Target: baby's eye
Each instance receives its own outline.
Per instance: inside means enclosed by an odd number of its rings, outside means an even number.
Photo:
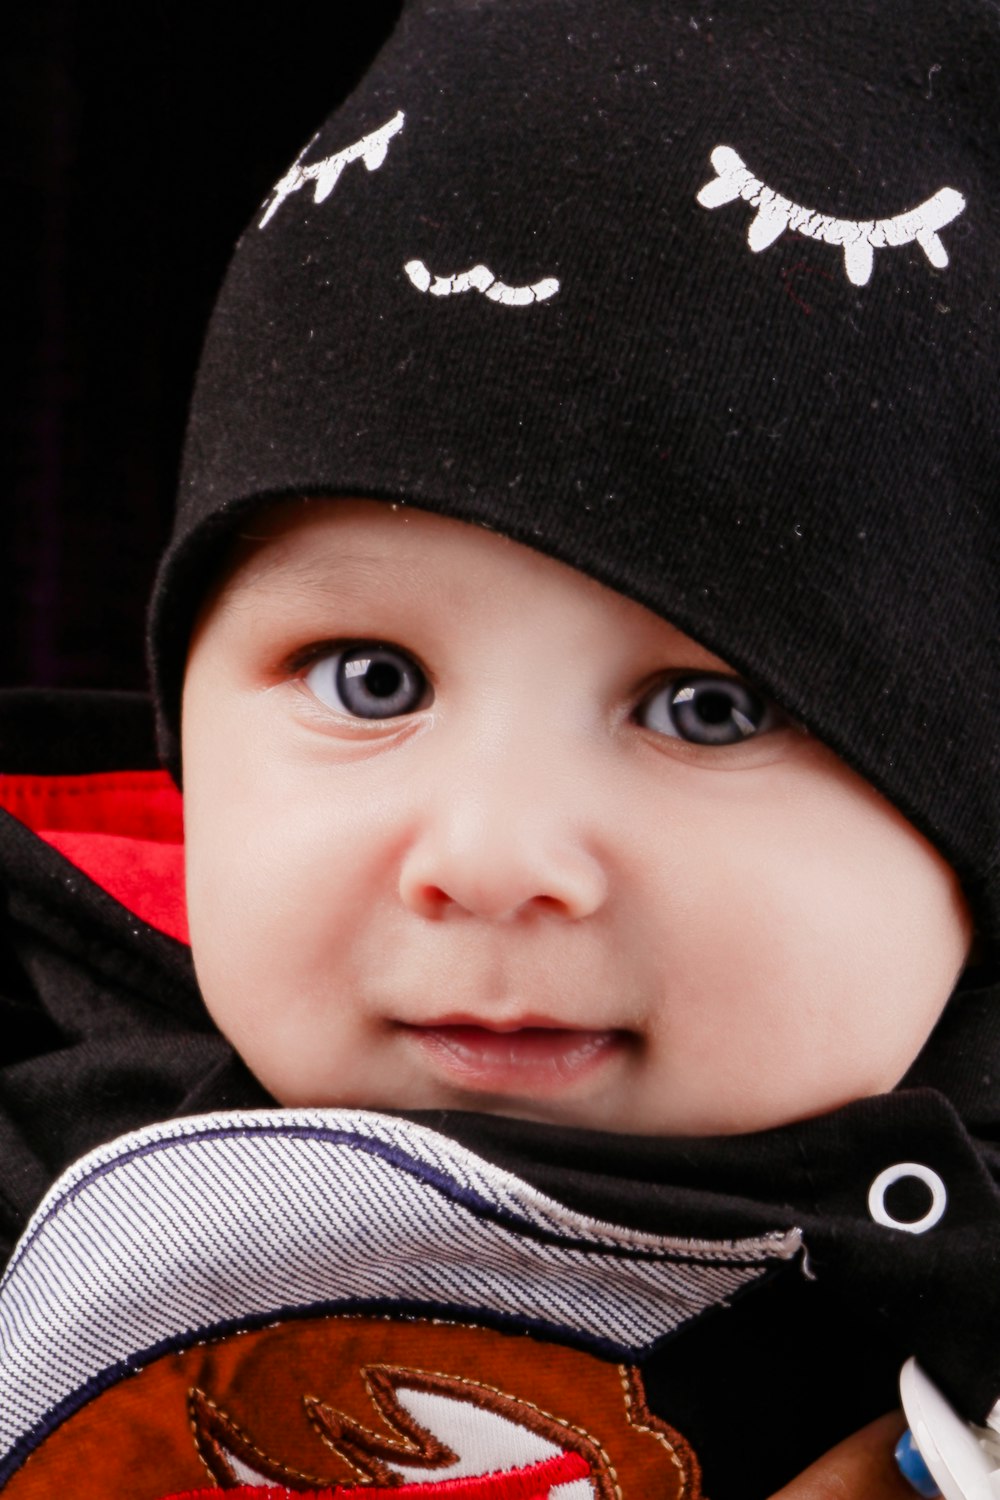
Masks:
[[[780,712],[739,678],[705,674],[684,676],[662,685],[646,698],[638,709],[639,723],[666,735],[701,745],[728,745],[740,742],[776,726],[781,720]]]
[[[377,644],[362,644],[329,651],[313,663],[303,679],[315,696],[328,707],[355,717],[373,720],[409,714],[424,704],[428,694],[428,684],[424,673],[406,653],[392,646]]]

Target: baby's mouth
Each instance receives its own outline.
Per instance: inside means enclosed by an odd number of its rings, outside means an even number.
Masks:
[[[498,1028],[463,1020],[419,1025],[406,1024],[402,1029],[412,1039],[435,1070],[445,1073],[454,1082],[480,1090],[515,1093],[551,1093],[572,1085],[616,1054],[625,1043],[624,1034],[618,1030],[581,1028],[542,1024],[527,1024]]]

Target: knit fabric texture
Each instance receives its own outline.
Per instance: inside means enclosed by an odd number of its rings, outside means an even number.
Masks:
[[[240,241],[210,326],[193,402],[175,534],[159,573],[151,612],[150,654],[164,760],[179,773],[179,698],[191,621],[226,544],[253,507],[289,495],[384,498],[485,525],[568,563],[673,621],[755,682],[876,786],[942,851],[961,877],[988,943],[1000,944],[1000,651],[998,647],[998,395],[1000,223],[1000,12],[990,0],[822,5],[788,0],[692,0],[417,0],[355,94],[330,118],[266,198]]]

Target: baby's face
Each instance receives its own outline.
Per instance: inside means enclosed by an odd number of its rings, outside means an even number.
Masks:
[[[362,501],[294,503],[261,520],[195,629],[184,690],[183,737],[189,918],[196,969],[210,1013],[266,1087],[285,1105],[474,1109],[634,1133],[731,1133],[793,1121],[893,1087],[916,1055],[944,1005],[969,948],[971,921],[950,866],[902,816],[829,750],[782,717],[716,657],[655,615],[565,566],[485,530],[406,508]]]

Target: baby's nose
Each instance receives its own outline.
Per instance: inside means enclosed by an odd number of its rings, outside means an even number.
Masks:
[[[446,795],[427,810],[402,862],[399,885],[401,899],[409,909],[434,920],[465,913],[495,922],[548,913],[577,921],[601,909],[608,896],[608,877],[599,856],[587,844],[584,831],[555,808],[513,793],[510,798],[485,790]]]

